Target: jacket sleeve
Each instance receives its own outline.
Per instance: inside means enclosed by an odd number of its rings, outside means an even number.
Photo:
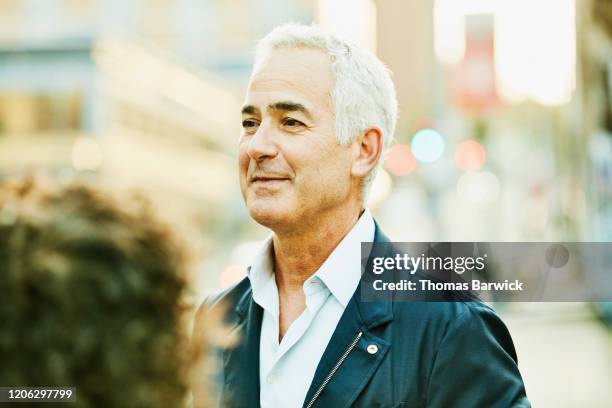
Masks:
[[[439,346],[427,386],[427,408],[487,408],[530,407],[523,382],[517,364],[517,359],[513,343],[507,328],[494,311],[483,305],[472,303],[466,305],[466,310],[451,322]]]

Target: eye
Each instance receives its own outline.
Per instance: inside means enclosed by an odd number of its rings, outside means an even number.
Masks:
[[[292,128],[296,128],[305,126],[305,124],[295,119],[288,117],[283,120],[283,124],[285,127]]]
[[[255,131],[258,125],[257,121],[253,119],[246,119],[242,121],[242,126],[245,131],[250,132]]]

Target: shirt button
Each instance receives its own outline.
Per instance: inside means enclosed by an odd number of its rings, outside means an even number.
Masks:
[[[269,384],[273,384],[275,382],[276,376],[275,378],[274,374],[270,374],[267,378],[268,385]]]
[[[378,346],[374,344],[370,344],[369,346],[368,344],[367,351],[368,353],[374,355],[372,354],[376,354],[378,350]]]

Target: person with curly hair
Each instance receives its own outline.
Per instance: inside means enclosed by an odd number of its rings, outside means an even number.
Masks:
[[[184,407],[190,399],[189,387],[194,370],[204,368],[206,332],[195,333],[199,341],[191,343],[188,336],[190,316],[183,301],[188,287],[186,275],[188,257],[184,244],[178,241],[171,228],[159,220],[146,200],[134,197],[117,200],[107,193],[83,184],[61,186],[30,179],[0,183],[0,291],[2,299],[0,309],[0,386],[39,387],[76,387],[76,407]],[[198,398],[199,406],[208,406],[207,392]],[[197,327],[206,328],[201,322]]]

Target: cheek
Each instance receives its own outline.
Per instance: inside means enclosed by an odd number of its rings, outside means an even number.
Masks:
[[[238,155],[238,162],[240,173],[242,176],[246,175],[250,161],[250,158],[247,152],[247,149],[245,144],[241,144],[239,148]]]
[[[238,152],[238,161],[239,183],[240,187],[243,197],[246,192],[247,184],[246,180],[249,166],[250,162],[250,158],[246,152],[246,149],[243,149],[241,146]]]
[[[337,193],[343,196],[349,188],[351,179],[350,174],[351,164],[350,157],[344,149],[328,148],[309,158],[308,169],[309,189],[317,191],[321,194],[326,195]]]
[[[338,192],[346,193],[346,191],[350,188],[351,182],[351,171],[352,161],[350,151],[343,148],[338,148],[336,152],[332,154],[332,156],[328,158],[329,162],[327,169],[330,175],[333,174],[329,183],[333,183]]]

